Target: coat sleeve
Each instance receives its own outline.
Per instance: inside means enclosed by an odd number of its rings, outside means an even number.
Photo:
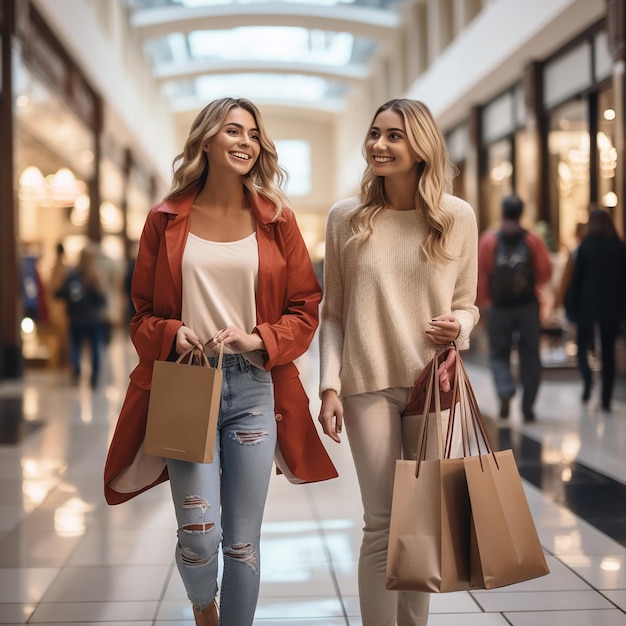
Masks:
[[[319,317],[318,309],[321,298],[321,290],[315,274],[309,254],[293,214],[290,210],[285,209],[285,222],[277,223],[275,237],[281,240],[278,247],[282,250],[282,261],[285,273],[284,293],[275,295],[283,300],[282,312],[277,322],[265,321],[257,325],[256,329],[263,339],[268,357],[264,367],[267,371],[276,366],[285,365],[293,361],[308,349],[317,328]]]
[[[156,360],[165,360],[170,357],[176,332],[182,324],[181,320],[171,318],[171,311],[159,310],[155,303],[155,297],[160,267],[166,265],[167,259],[164,250],[164,232],[168,217],[162,213],[158,213],[153,210],[148,215],[141,237],[132,282],[131,295],[136,311],[130,323],[130,334],[137,351],[141,366],[149,365],[148,371],[151,371],[152,362]],[[134,380],[145,389],[149,381]]]

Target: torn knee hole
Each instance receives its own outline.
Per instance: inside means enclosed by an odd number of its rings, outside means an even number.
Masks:
[[[233,438],[237,441],[242,444],[254,444],[259,442],[265,439],[268,435],[268,433],[264,431],[238,431],[233,434]]]
[[[249,566],[254,572],[257,572],[257,558],[251,544],[235,544],[228,547],[225,547],[223,551],[225,557],[229,557],[242,562]]]
[[[184,546],[181,550],[181,558],[183,564],[192,567],[197,567],[205,564],[209,562],[210,558],[208,557],[201,557],[191,549]]]
[[[204,513],[208,510],[209,504],[207,500],[199,496],[194,495],[190,495],[185,498],[183,504],[183,508],[187,509],[198,508]]]
[[[213,529],[214,525],[211,521],[206,523],[187,524],[181,527],[182,531],[194,534],[197,533],[204,533],[208,532]]]

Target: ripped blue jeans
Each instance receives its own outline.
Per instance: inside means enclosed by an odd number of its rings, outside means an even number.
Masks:
[[[252,626],[260,587],[260,532],[276,445],[276,429],[273,388],[271,374],[252,365],[242,355],[223,355],[223,385],[213,463],[199,464],[169,459],[167,463],[178,528],[176,563],[189,598],[193,604],[201,610],[210,605],[218,590],[218,555],[221,542],[224,564],[220,595],[220,625],[225,626]]]

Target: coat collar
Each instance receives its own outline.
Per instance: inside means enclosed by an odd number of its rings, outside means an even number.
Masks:
[[[193,202],[199,190],[194,190],[183,195],[163,201],[157,205],[156,211],[173,215],[187,217],[190,213]],[[275,207],[269,200],[262,196],[250,197],[251,204],[255,215],[256,222],[266,226],[274,222],[285,222],[282,212],[276,219],[275,215]]]

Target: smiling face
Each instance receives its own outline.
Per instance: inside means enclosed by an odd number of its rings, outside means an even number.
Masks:
[[[242,176],[248,174],[259,157],[261,149],[260,140],[260,134],[254,116],[248,111],[239,107],[234,107],[228,113],[220,129],[208,142],[205,149],[209,163],[210,170],[229,170]]]
[[[397,175],[417,174],[419,157],[411,145],[407,136],[404,119],[400,113],[391,109],[386,109],[378,114],[374,120],[365,144],[365,151],[368,162],[377,176],[383,176],[387,177]]]

